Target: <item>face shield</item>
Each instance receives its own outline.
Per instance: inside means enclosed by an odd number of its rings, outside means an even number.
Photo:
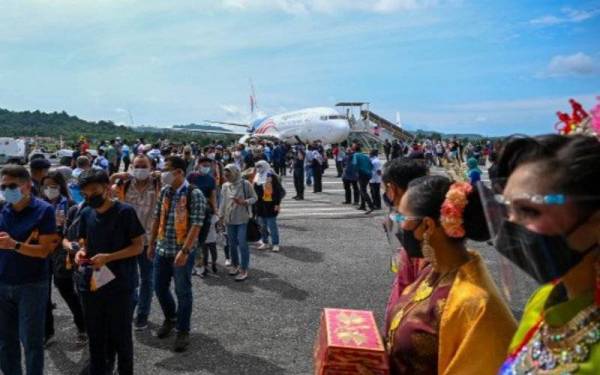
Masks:
[[[487,186],[480,182],[478,188],[491,237],[491,241],[495,249],[491,258],[493,273],[497,273],[497,279],[506,298],[514,305],[523,306],[534,289],[541,284],[557,281],[583,260],[586,255],[598,246],[597,236],[594,232],[600,230],[600,222],[589,221],[594,214],[585,215],[583,219],[578,219],[582,200],[597,205],[600,197],[571,196],[558,193],[540,194],[536,192],[526,192],[515,189],[503,189],[507,185],[502,181],[496,181],[492,186]]]

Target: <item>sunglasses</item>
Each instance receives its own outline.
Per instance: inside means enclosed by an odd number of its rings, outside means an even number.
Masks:
[[[4,184],[0,185],[0,190],[3,191],[7,190],[8,189],[13,190],[19,187],[19,184],[15,183],[10,183],[12,184]]]

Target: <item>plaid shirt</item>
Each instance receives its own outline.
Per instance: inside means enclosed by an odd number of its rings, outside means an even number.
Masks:
[[[165,238],[162,240],[157,240],[156,250],[159,255],[165,257],[174,257],[181,248],[176,242],[175,221],[175,210],[181,198],[188,195],[187,191],[190,186],[187,181],[175,192],[170,186],[166,186],[162,189],[154,211],[154,217],[158,220],[160,220],[161,209],[165,196],[171,196],[171,203],[166,222],[165,233]],[[206,200],[202,192],[196,188],[191,192],[191,202],[187,205],[189,208],[189,226],[188,231],[194,225],[201,226],[204,220],[206,208]],[[196,250],[197,246],[196,242],[191,250],[192,251]]]

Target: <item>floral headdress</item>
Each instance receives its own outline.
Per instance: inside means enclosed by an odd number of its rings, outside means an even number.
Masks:
[[[562,135],[575,135],[580,134],[600,137],[600,97],[597,97],[598,102],[594,108],[588,114],[578,102],[572,99],[570,101],[572,108],[572,114],[557,112],[559,120],[555,125],[555,129]]]
[[[456,182],[451,185],[449,190],[446,194],[444,203],[442,204],[440,221],[445,232],[449,237],[456,238],[463,238],[466,234],[463,217],[464,213],[464,210],[468,203],[468,195],[474,190],[471,184],[467,182]]]

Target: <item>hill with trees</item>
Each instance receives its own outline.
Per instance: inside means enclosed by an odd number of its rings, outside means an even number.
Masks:
[[[205,144],[216,137],[213,135],[176,131],[169,129],[144,127],[140,128],[133,128],[115,124],[111,121],[100,121],[96,122],[84,120],[70,115],[65,112],[58,112],[46,113],[39,111],[26,111],[18,112],[0,108],[0,136],[9,137],[52,137],[57,139],[62,136],[65,142],[75,142],[83,135],[94,143],[104,140],[108,140],[118,137],[131,141],[141,137],[147,142],[152,142],[162,138],[167,138],[175,142],[190,142],[194,141],[200,144]]]

